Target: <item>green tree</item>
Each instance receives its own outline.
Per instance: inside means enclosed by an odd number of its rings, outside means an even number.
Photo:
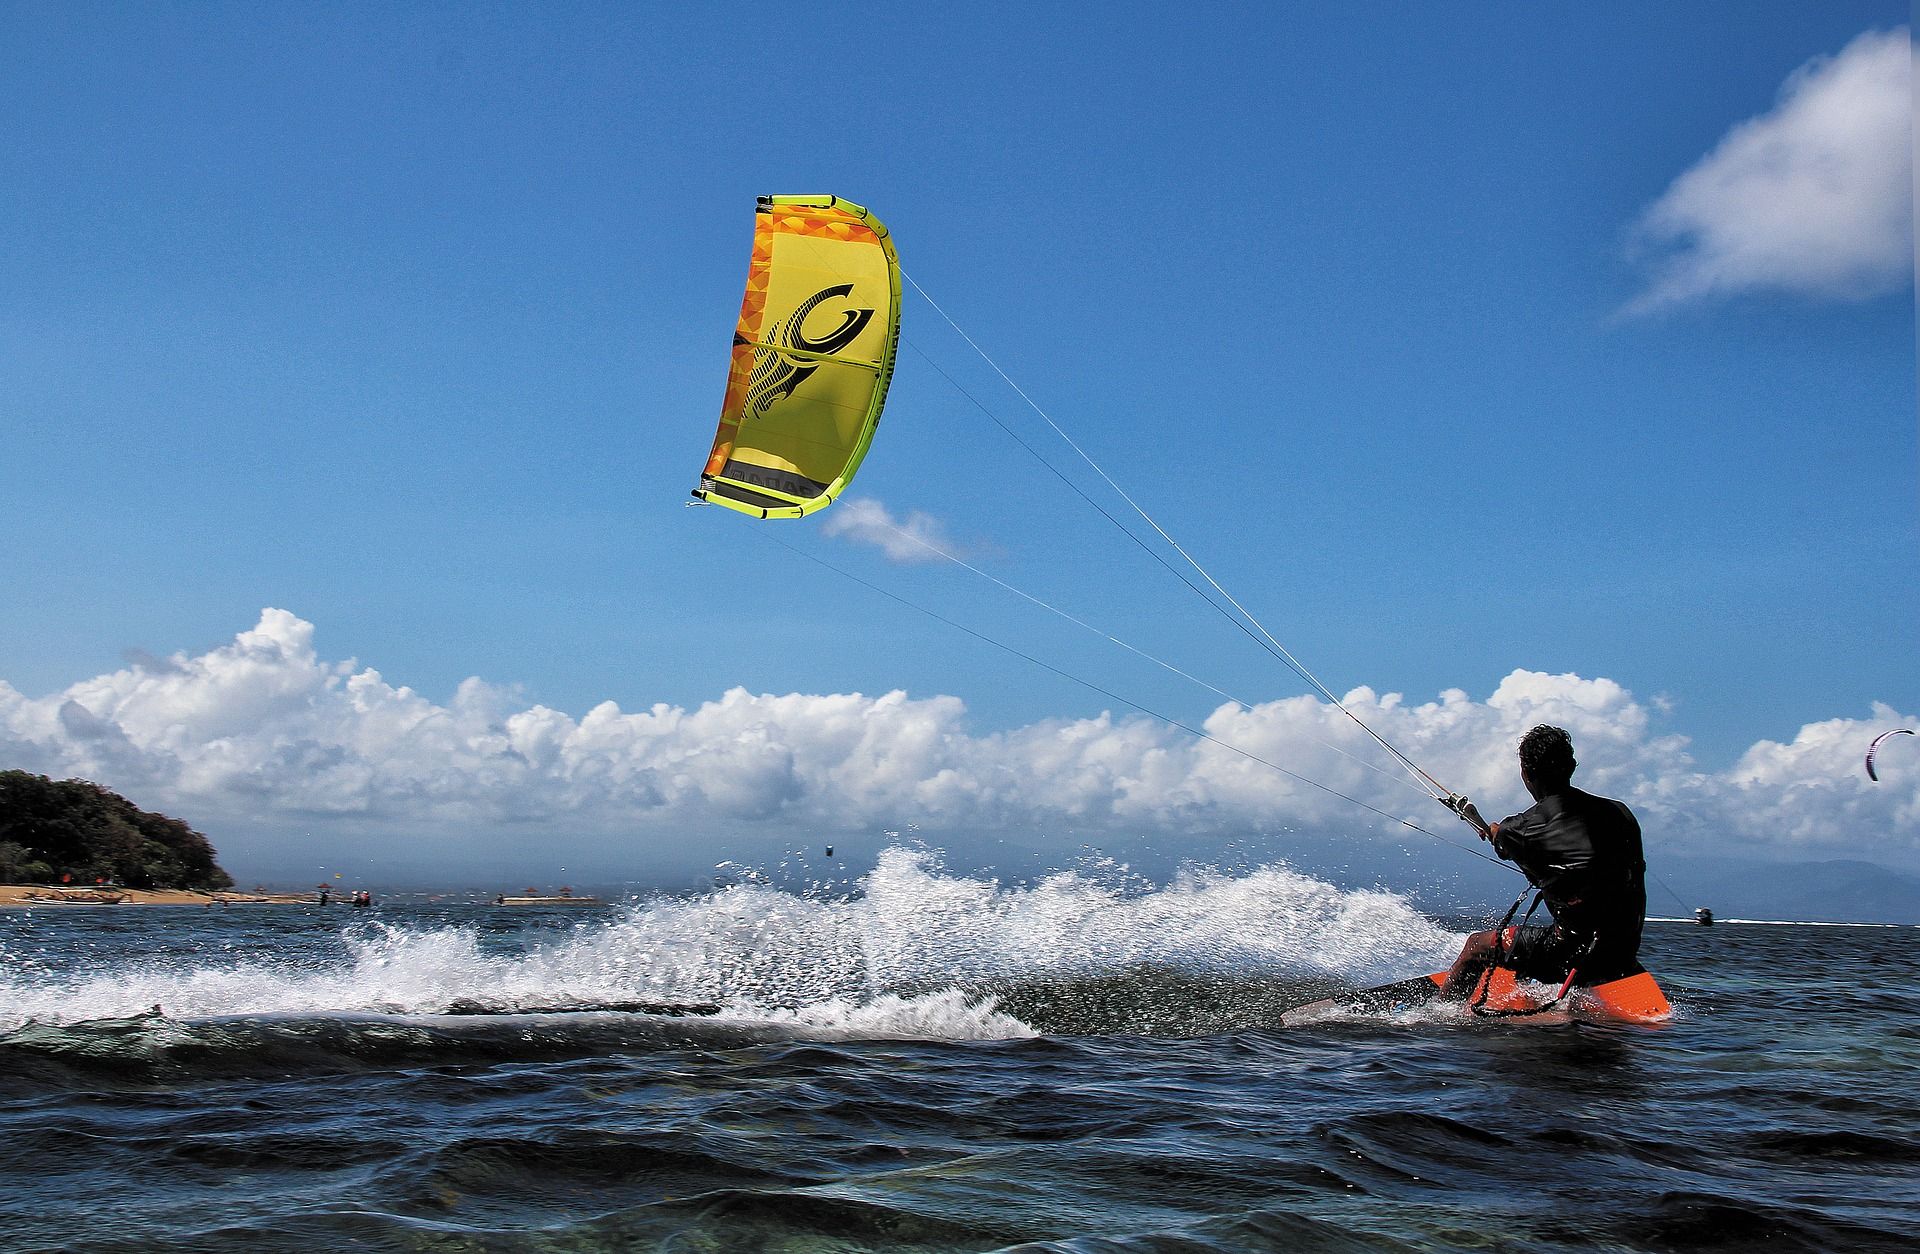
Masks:
[[[27,881],[27,867],[36,861],[32,853],[21,843],[12,840],[0,841],[0,882],[16,883]]]
[[[69,873],[80,884],[105,878],[134,887],[214,889],[230,887],[234,881],[218,864],[211,841],[179,819],[141,810],[119,794],[86,780],[56,780],[18,770],[0,771],[0,877],[22,882],[49,882]]]

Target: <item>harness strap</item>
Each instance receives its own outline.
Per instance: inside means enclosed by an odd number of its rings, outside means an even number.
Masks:
[[[1497,970],[1508,969],[1507,962],[1511,955],[1510,947],[1517,936],[1518,928],[1525,926],[1543,899],[1544,891],[1536,891],[1518,926],[1508,927],[1526,894],[1524,890],[1507,912],[1495,934],[1493,962],[1480,977],[1474,995],[1468,1002],[1469,1012],[1480,1017],[1524,1017],[1544,1013],[1557,1007],[1565,1000],[1578,974],[1578,966],[1590,955],[1598,940],[1598,933],[1592,933],[1573,955],[1566,977],[1553,997],[1540,1005],[1526,1008],[1488,1008],[1485,1003],[1490,995],[1493,975]]]
[[[1516,929],[1510,926],[1522,902],[1526,900],[1529,891],[1533,891],[1530,886],[1520,893],[1495,929],[1493,960],[1479,980],[1473,996],[1469,998],[1469,1009],[1479,1013],[1489,995],[1493,972],[1505,967],[1510,957],[1510,946],[1517,933]],[[1524,926],[1543,898],[1543,893],[1535,890],[1533,902],[1521,918],[1520,926]]]

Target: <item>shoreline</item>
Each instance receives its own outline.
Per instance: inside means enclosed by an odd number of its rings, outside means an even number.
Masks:
[[[219,904],[270,904],[283,905],[316,904],[316,895],[312,893],[247,892],[233,890],[139,889],[119,887],[107,889],[38,884],[0,884],[0,908],[55,908],[97,909],[109,906],[207,906]]]

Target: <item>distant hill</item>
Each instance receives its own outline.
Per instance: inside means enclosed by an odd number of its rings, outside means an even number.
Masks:
[[[117,793],[85,780],[56,780],[16,770],[0,771],[0,883],[54,883],[69,875],[74,884],[92,884],[101,879],[136,888],[211,890],[230,887],[234,881],[218,864],[210,840],[180,820],[140,809]]]
[[[1920,924],[1920,878],[1879,864],[1858,860],[1836,860],[1783,863],[1764,863],[1726,859],[1673,859],[1654,869],[1690,906],[1709,905],[1718,917],[1816,921]],[[1651,882],[1648,886],[1651,914],[1675,913],[1675,899]]]

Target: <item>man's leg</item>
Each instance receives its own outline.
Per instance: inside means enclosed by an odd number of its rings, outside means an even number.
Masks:
[[[1488,930],[1472,933],[1464,943],[1461,951],[1441,988],[1439,996],[1443,999],[1463,1000],[1470,995],[1479,977],[1496,959],[1498,952],[1497,931]]]

